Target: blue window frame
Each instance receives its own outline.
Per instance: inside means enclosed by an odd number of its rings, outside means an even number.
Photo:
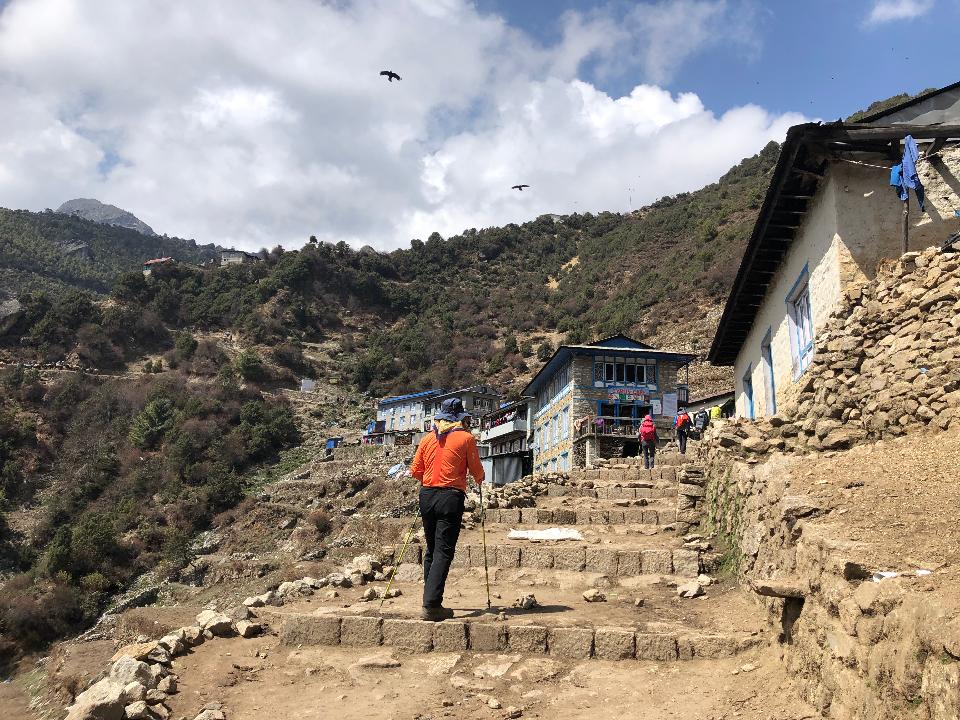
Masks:
[[[742,379],[745,405],[745,414],[748,419],[755,419],[755,412],[754,397],[752,377],[752,362],[748,367]]]
[[[777,411],[776,400],[776,393],[773,363],[772,342],[772,333],[769,328],[761,344],[761,355],[765,385],[766,409],[768,415],[775,415]]]
[[[790,330],[792,354],[793,358],[793,375],[795,379],[804,373],[810,363],[813,353],[813,342],[814,336],[809,287],[809,274],[806,265],[786,298],[788,319]]]

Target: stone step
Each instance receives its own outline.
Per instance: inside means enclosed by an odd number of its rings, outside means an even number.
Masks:
[[[364,647],[385,646],[412,653],[441,652],[480,652],[549,655],[574,659],[674,661],[701,658],[730,657],[761,644],[762,635],[749,633],[706,633],[693,631],[651,632],[644,628],[582,625],[570,626],[530,625],[488,620],[449,620],[437,623],[401,617],[383,617],[373,614],[351,614],[321,611],[310,613],[268,613],[279,625],[280,643],[289,646],[307,645]]]
[[[678,471],[678,466],[669,465],[646,470],[642,467],[622,466],[593,469],[577,469],[569,471],[567,475],[572,482],[581,482],[588,481],[607,484],[633,482],[676,482]]]
[[[611,547],[568,541],[554,544],[532,543],[523,544],[487,543],[486,554],[488,567],[537,569],[600,573],[613,577],[625,577],[643,575],[674,575],[682,577],[695,577],[703,571],[711,569],[704,564],[705,559],[700,551],[691,549],[654,547],[647,548]],[[458,543],[452,569],[484,568],[484,552],[482,544]],[[403,558],[403,564],[422,565],[424,548],[420,545],[410,544]],[[396,562],[402,550],[398,547],[384,550],[385,563]]]
[[[662,499],[677,498],[677,484],[667,487],[657,487],[645,486],[631,487],[624,485],[594,486],[588,486],[572,484],[560,484],[552,483],[547,485],[547,497],[584,497],[605,500],[632,499]]]
[[[608,525],[639,524],[655,526],[666,525],[675,522],[677,518],[677,511],[675,507],[638,506],[632,507],[601,509],[560,509],[540,508],[488,509],[486,513],[486,522],[490,524],[501,524],[514,526],[525,525]]]

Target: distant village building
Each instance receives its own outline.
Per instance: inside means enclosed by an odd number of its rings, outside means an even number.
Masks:
[[[429,430],[432,425],[435,413],[439,411],[442,402],[447,399],[455,397],[460,398],[466,412],[471,413],[473,421],[475,427],[479,425],[479,421],[482,416],[498,408],[502,399],[502,395],[489,385],[480,384],[448,392],[442,392],[423,403],[423,430]]]
[[[254,264],[262,261],[260,256],[240,250],[228,249],[221,252],[220,267],[231,265],[244,264]]]
[[[171,257],[163,257],[149,260],[143,263],[142,270],[144,276],[149,276],[153,270],[160,266],[167,265],[171,265],[176,263],[175,259]]]
[[[509,403],[482,417],[480,421],[480,443],[488,449],[482,458],[486,479],[490,484],[503,485],[515,481],[533,472],[532,453],[529,440],[529,398]]]
[[[636,455],[638,450],[637,430],[645,414],[652,414],[664,437],[671,433],[676,410],[688,401],[687,367],[695,355],[661,351],[623,335],[617,335],[586,345],[565,345],[560,347],[525,388],[522,395],[532,397],[530,411],[533,433],[533,472],[563,471],[592,464],[594,459]]]
[[[439,411],[441,402],[447,398],[460,397],[466,411],[471,413],[476,424],[480,417],[498,407],[501,395],[488,385],[478,385],[449,392],[439,389],[435,389],[399,396],[386,397],[377,402],[377,419],[370,423],[362,440],[364,444],[409,445],[418,442],[423,433],[431,429],[435,413]]]
[[[864,118],[855,123],[805,124],[790,128],[708,356],[713,365],[734,366],[737,415],[750,418],[773,415],[800,388],[813,354],[814,340],[845,293],[855,293],[876,275],[879,262],[900,256],[905,237],[911,250],[941,244],[960,227],[960,146],[960,87],[960,82]],[[908,221],[904,222],[904,205],[891,183],[891,167],[901,161],[903,140],[908,133],[919,145],[920,158],[917,169],[926,194],[926,212],[920,212],[914,192],[910,190]]]

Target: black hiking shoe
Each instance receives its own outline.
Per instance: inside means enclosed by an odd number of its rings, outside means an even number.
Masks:
[[[452,619],[454,616],[454,610],[440,606],[435,607],[422,607],[421,614],[421,619],[426,621],[439,622],[448,619]]]

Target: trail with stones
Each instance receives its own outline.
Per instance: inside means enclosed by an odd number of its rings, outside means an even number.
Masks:
[[[778,648],[757,604],[723,567],[724,551],[699,527],[705,479],[701,468],[675,453],[660,453],[656,470],[644,470],[634,457],[593,469],[528,478],[484,495],[492,612],[486,609],[484,553],[475,494],[470,497],[445,599],[455,618],[439,623],[421,621],[423,538],[416,535],[385,599],[386,582],[401,551],[398,541],[414,520],[415,482],[407,480],[376,481],[396,458],[358,457],[348,452],[333,462],[313,461],[263,490],[247,519],[260,519],[244,531],[274,550],[257,555],[229,552],[233,541],[205,556],[213,583],[179,605],[129,610],[115,624],[114,637],[130,636],[125,627],[153,623],[156,641],[143,636],[117,650],[114,641],[100,641],[112,662],[99,681],[78,696],[69,716],[76,720],[111,715],[153,720],[175,717],[217,720],[260,717],[266,711],[286,717],[311,717],[328,710],[344,718],[515,717],[620,718],[627,704],[636,718],[812,718],[778,660]],[[307,541],[306,519],[319,508],[350,516],[319,548]],[[285,581],[249,578],[225,596],[223,583],[276,565],[286,554]],[[510,536],[512,531],[574,530],[581,539],[533,540]],[[239,588],[260,590],[240,602]],[[327,493],[345,482],[354,490]],[[289,564],[291,554],[300,558],[326,557]],[[366,487],[357,479],[365,473],[373,479]],[[97,640],[84,647],[94,655]]]
[[[419,620],[422,548],[418,543],[408,550],[394,586],[403,593],[386,601],[381,614],[378,603],[368,601],[346,602],[338,590],[261,611],[279,629],[281,641],[289,645],[387,646],[410,652],[446,651],[505,652],[614,660],[638,659],[664,661],[732,656],[760,643],[762,623],[753,620],[742,594],[710,576],[721,558],[699,533],[677,536],[676,530],[689,528],[689,522],[678,521],[678,496],[687,507],[691,498],[678,495],[678,487],[699,493],[703,472],[690,465],[678,466],[680,455],[666,455],[660,468],[645,471],[631,458],[616,466],[548,478],[532,507],[487,508],[487,557],[496,612],[485,611],[484,553],[479,528],[471,526],[462,532],[448,586],[446,604],[455,611],[455,619],[438,624]],[[510,530],[536,530],[547,526],[579,530],[584,540],[533,541],[509,538]],[[389,547],[368,566],[368,573],[379,574],[400,555],[400,547]],[[502,502],[494,495],[491,506]]]

